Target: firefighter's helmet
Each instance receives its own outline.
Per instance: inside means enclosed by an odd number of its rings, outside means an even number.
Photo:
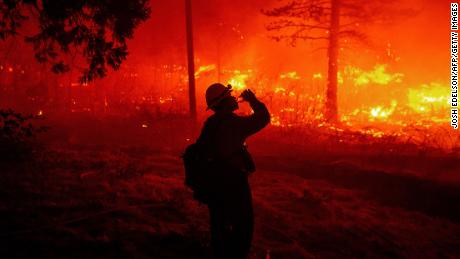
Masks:
[[[219,83],[216,83],[209,86],[206,91],[206,96],[207,110],[210,109],[214,107],[220,102],[227,97],[230,96],[231,91],[231,85],[225,86],[224,85]]]

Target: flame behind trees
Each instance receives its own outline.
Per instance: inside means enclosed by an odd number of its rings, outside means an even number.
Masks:
[[[272,33],[271,37],[275,40],[280,41],[287,41],[290,45],[295,46],[298,40],[307,40],[324,41],[327,49],[328,67],[325,108],[324,113],[326,120],[333,122],[337,121],[338,117],[337,96],[339,50],[341,46],[342,39],[347,39],[362,43],[369,44],[367,35],[363,31],[361,24],[367,24],[379,21],[390,21],[390,19],[406,14],[409,10],[395,10],[392,1],[341,0],[294,0],[283,5],[283,6],[261,11],[267,16],[273,19],[267,26],[267,30]]]

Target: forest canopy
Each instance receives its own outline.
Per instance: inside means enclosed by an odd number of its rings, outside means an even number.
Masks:
[[[147,0],[135,0],[131,1],[115,0],[75,0],[71,1],[63,0],[5,0],[0,3],[0,40],[5,40],[11,37],[23,36],[25,41],[33,45],[34,55],[37,61],[41,63],[49,63],[53,72],[62,73],[69,71],[70,66],[75,66],[75,60],[80,57],[85,65],[79,67],[81,74],[80,81],[86,82],[105,77],[109,68],[117,70],[128,55],[127,39],[132,38],[136,27],[150,17],[150,10]],[[23,27],[27,27],[26,33],[22,31]]]

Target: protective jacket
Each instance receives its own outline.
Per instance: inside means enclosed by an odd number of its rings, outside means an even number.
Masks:
[[[227,165],[235,169],[243,171],[248,171],[246,158],[244,152],[244,147],[246,138],[256,133],[266,126],[270,121],[270,115],[265,105],[261,102],[257,100],[254,100],[249,103],[254,112],[248,116],[240,116],[232,112],[227,113],[223,112],[217,112],[209,117],[206,121],[197,142],[205,142],[208,147],[209,152]]]

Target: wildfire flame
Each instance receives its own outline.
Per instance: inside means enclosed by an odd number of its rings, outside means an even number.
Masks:
[[[386,85],[390,83],[401,83],[404,76],[404,73],[395,73],[391,74],[386,71],[387,64],[376,64],[373,70],[369,71],[365,71],[359,68],[351,66],[346,66],[344,70],[344,75],[347,77],[352,78],[354,85],[359,86],[366,85],[372,83],[380,85]],[[342,80],[343,83],[343,77]]]
[[[195,72],[195,78],[200,78],[200,75],[204,73],[212,71],[216,69],[216,65],[215,64],[211,64],[211,65],[200,66]]]
[[[296,80],[300,79],[300,77],[297,73],[296,71],[292,71],[290,72],[285,73],[281,74],[280,73],[280,78],[283,79],[291,79]]]
[[[238,90],[242,90],[247,87],[246,82],[250,77],[249,73],[243,73],[239,70],[234,70],[233,72],[234,76],[230,78],[227,82],[228,84],[232,85],[233,89]],[[250,72],[252,71],[247,71]]]
[[[375,119],[386,119],[391,115],[392,115],[395,110],[397,105],[397,101],[396,100],[392,100],[391,105],[389,108],[387,108],[380,106],[374,107],[370,109],[370,120]]]
[[[321,73],[316,73],[312,75],[312,78],[315,79],[322,79],[323,77]]]
[[[449,87],[442,85],[439,83],[431,83],[429,84],[424,84],[420,87],[416,89],[412,88],[408,90],[408,105],[416,112],[422,113],[424,112],[441,110],[446,109],[450,106],[449,101]]]

